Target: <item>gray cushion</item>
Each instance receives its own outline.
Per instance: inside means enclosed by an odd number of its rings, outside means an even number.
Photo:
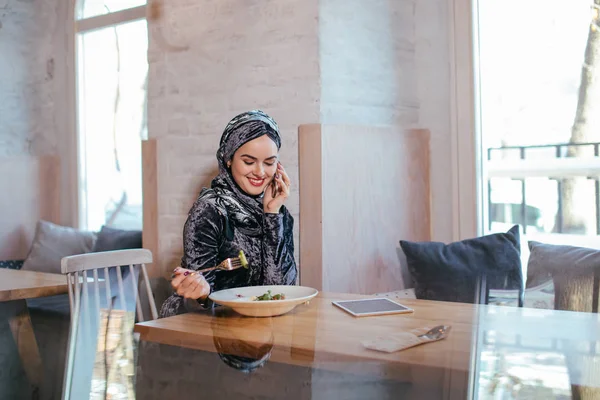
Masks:
[[[61,273],[61,259],[64,257],[79,254],[84,254],[90,252],[94,246],[96,239],[96,233],[79,230],[74,228],[57,225],[46,221],[40,220],[37,225],[33,242],[28,255],[22,268],[24,270],[53,273]]]
[[[574,246],[548,244],[535,241],[529,241],[530,256],[528,261],[527,282],[528,287],[538,286],[553,279],[553,276],[571,274],[589,274],[595,268],[600,266],[600,250]]]
[[[529,241],[528,244],[530,251],[530,255],[527,266],[527,288],[535,287],[552,280],[551,270],[552,268],[552,263],[549,259],[555,251],[553,251],[550,245],[534,241]],[[534,256],[534,248],[536,253]]]
[[[417,242],[399,241],[405,254],[412,277],[415,284],[415,293],[418,299],[422,299],[471,303],[475,301],[477,281],[481,274],[485,274],[487,281],[487,289],[522,289],[523,283],[520,255],[520,240],[519,227],[516,225],[507,232],[494,234],[447,244],[436,242]]]
[[[600,250],[573,246],[547,244],[529,240],[530,255],[528,266],[528,282],[531,278],[533,283],[540,283],[550,279],[554,280],[555,300],[555,309],[592,312],[594,285],[594,274],[600,272]]]
[[[98,238],[93,249],[93,252],[97,252],[118,250],[142,248],[142,231],[136,230],[124,230],[103,226],[98,234]]]

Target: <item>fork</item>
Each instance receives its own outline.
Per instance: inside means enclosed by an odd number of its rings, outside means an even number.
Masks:
[[[224,260],[216,266],[192,272],[190,273],[193,275],[197,273],[204,273],[216,270],[232,271],[241,267],[247,267],[248,263],[244,254],[241,250],[238,257],[234,257],[228,258]],[[187,270],[183,275],[188,275],[190,274]],[[172,274],[173,279],[177,274]]]
[[[198,271],[198,272],[202,273],[209,272],[215,270],[220,270],[229,271],[237,269],[243,266],[243,264],[241,259],[238,255],[238,257],[228,258],[223,261],[216,266]]]
[[[417,337],[425,339],[429,341],[433,341],[443,339],[447,336],[451,329],[451,326],[440,325],[431,329],[427,332]]]

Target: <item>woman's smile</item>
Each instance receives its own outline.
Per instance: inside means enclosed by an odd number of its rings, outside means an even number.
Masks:
[[[257,187],[261,187],[263,186],[266,179],[264,178],[247,177],[251,185]]]

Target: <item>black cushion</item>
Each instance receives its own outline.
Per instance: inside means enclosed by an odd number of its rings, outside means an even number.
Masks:
[[[124,230],[103,226],[98,234],[97,240],[93,248],[92,252],[97,252],[118,250],[142,248],[142,231],[136,230]]]
[[[475,302],[477,282],[481,275],[485,274],[488,289],[522,289],[523,281],[521,268],[519,227],[515,226],[507,232],[494,234],[447,244],[439,242],[419,242],[399,241],[402,249],[406,256],[409,270],[415,284],[415,295],[420,299],[471,303]]]
[[[24,260],[0,260],[0,268],[11,269],[17,270],[21,269],[24,263]]]

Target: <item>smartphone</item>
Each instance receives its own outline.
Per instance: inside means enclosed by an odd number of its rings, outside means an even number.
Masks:
[[[274,177],[271,183],[272,191],[272,197],[275,198],[277,196],[278,192],[278,187],[277,182],[275,178]]]
[[[277,182],[276,177],[279,172],[276,172],[274,176],[273,177],[271,184],[272,188],[272,196],[274,199],[277,195],[279,191],[278,185]],[[277,164],[279,165],[279,161]]]

